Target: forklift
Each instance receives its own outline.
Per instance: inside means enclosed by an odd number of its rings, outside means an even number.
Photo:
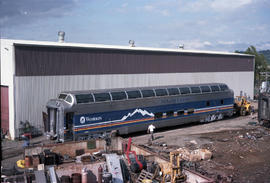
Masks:
[[[246,96],[239,95],[241,96],[236,96],[236,97],[234,101],[234,106],[235,114],[242,116],[245,116],[251,114],[252,108],[250,101],[249,102]]]

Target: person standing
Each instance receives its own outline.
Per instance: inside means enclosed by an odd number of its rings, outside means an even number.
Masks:
[[[152,134],[151,135],[151,139],[153,142],[154,138],[154,132],[155,126],[152,124],[148,126],[148,133]]]

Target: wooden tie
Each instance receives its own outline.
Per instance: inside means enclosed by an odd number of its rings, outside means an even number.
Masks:
[[[143,183],[141,182],[145,179],[149,179],[152,180],[153,178],[153,174],[144,170],[142,170],[136,182],[137,183]]]

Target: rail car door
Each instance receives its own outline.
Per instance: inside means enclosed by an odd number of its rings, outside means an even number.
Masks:
[[[55,108],[48,108],[48,121],[49,119],[47,129],[50,134],[54,136],[56,134],[56,130],[57,116],[57,109]]]
[[[74,113],[72,112],[68,112],[70,113],[66,113],[65,128],[65,140],[72,140],[73,138],[73,131],[74,133],[73,128],[73,119]]]

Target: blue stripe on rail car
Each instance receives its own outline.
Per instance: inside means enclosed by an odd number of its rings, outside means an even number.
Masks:
[[[195,106],[203,106],[199,103],[204,103],[205,106],[205,101],[200,102],[192,102],[197,105],[192,105],[192,103],[187,103],[189,105],[177,104],[151,107],[140,109],[136,109],[120,111],[114,111],[110,112],[84,115],[85,116],[79,115],[75,115],[75,121],[80,121],[81,124],[76,123],[74,131],[77,133],[84,131],[105,130],[126,126],[158,121],[163,120],[185,117],[196,115],[207,114],[213,112],[225,111],[234,109],[232,104],[226,105],[217,106],[200,108],[195,108],[193,114],[187,114],[183,116],[173,116],[167,117],[160,119],[154,119],[154,111],[164,111],[164,106],[168,112],[168,110],[172,110],[176,111],[180,108],[183,109],[192,108]],[[232,99],[224,99],[224,103],[230,103]],[[109,120],[107,119],[113,116],[115,120]],[[89,124],[83,124],[87,122]]]

